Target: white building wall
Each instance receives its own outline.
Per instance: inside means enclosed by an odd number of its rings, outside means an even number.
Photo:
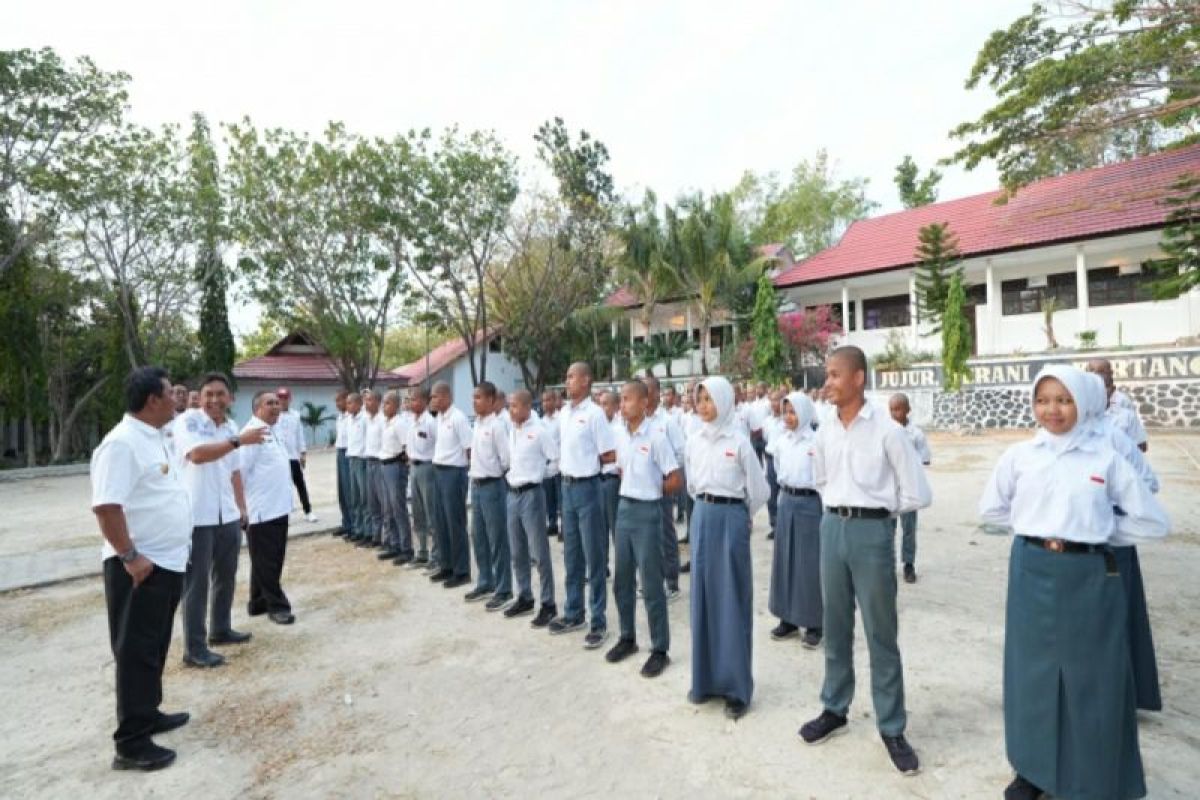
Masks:
[[[299,413],[303,413],[305,402],[326,406],[324,415],[336,416],[335,395],[342,388],[340,383],[285,383],[240,379],[231,415],[239,427],[245,424],[252,415],[252,401],[255,394],[262,390],[275,390],[282,384],[292,392],[291,408]],[[331,446],[332,438],[335,432],[334,423],[330,421],[322,425],[316,432],[315,436],[309,428],[304,428],[306,439],[310,448]]]

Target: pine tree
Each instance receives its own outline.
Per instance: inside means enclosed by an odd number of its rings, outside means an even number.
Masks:
[[[788,355],[779,326],[775,291],[769,275],[765,272],[759,277],[754,308],[752,314],[752,335],[755,343],[753,356],[754,366],[754,379],[773,385],[779,383],[787,378]]]
[[[901,163],[897,165],[893,179],[902,203],[908,209],[930,204],[937,200],[937,187],[942,177],[941,173],[936,170],[930,170],[924,178],[919,175],[919,169],[911,155],[906,155]]]
[[[957,392],[961,387],[964,379],[969,373],[967,363],[972,351],[971,333],[965,316],[966,306],[966,296],[960,273],[954,273],[950,277],[943,314],[944,323],[941,330],[942,340],[943,390]]]
[[[950,230],[948,223],[932,223],[921,228],[918,235],[919,242],[915,255],[918,265],[916,269],[916,288],[919,317],[929,324],[930,332],[936,334],[942,330],[943,314],[947,300],[950,279],[954,276],[962,277],[963,273],[957,238]]]
[[[1151,287],[1155,299],[1172,299],[1200,284],[1200,175],[1187,173],[1174,183],[1172,188],[1177,193],[1162,200],[1162,204],[1171,208],[1160,246],[1166,258],[1153,263],[1151,268],[1156,278]]]
[[[224,372],[232,381],[236,347],[228,322],[227,294],[229,286],[228,273],[221,257],[220,250],[225,230],[223,206],[219,183],[219,166],[206,121],[202,115],[195,113],[190,141],[191,172],[193,195],[193,210],[198,241],[194,277],[201,289],[201,297],[198,335],[201,345],[201,368],[207,371],[214,370]]]

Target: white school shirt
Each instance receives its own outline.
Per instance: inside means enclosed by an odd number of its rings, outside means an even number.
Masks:
[[[364,411],[366,421],[363,456],[370,459],[379,458],[382,445],[383,434],[386,424],[386,419],[380,408],[373,416]]]
[[[366,430],[368,417],[364,408],[355,414],[349,415],[347,422],[347,457],[364,458],[366,438]]]
[[[775,438],[786,432],[786,426],[782,417],[771,414],[764,421],[762,430],[765,442],[769,443]]]
[[[335,424],[335,449],[346,449],[348,438],[348,423],[351,416],[348,411],[343,411],[338,414]]]
[[[194,526],[212,526],[240,520],[232,486],[232,475],[240,469],[240,452],[235,449],[216,460],[202,464],[194,464],[186,456],[198,446],[224,442],[237,435],[238,429],[228,418],[218,426],[203,410],[190,410],[176,420],[176,439],[180,470],[191,501]]]
[[[682,429],[686,439],[690,439],[694,435],[700,431],[704,424],[702,419],[694,412],[684,412],[683,417]]]
[[[906,425],[901,427],[916,451],[923,465],[929,465],[931,462],[931,453],[926,436],[922,429],[910,422]]]
[[[932,493],[918,456],[901,427],[884,412],[867,402],[847,429],[836,415],[817,431],[814,470],[815,484],[826,506],[842,507],[883,508],[894,514],[925,508],[931,504]]]
[[[1115,428],[1106,416],[1102,416],[1098,421],[1099,427],[1095,433],[1110,446],[1132,466],[1143,482],[1152,493],[1158,493],[1160,486],[1159,481],[1147,458],[1128,436]]]
[[[653,501],[662,499],[662,485],[664,478],[679,468],[673,449],[662,427],[651,424],[652,419],[644,418],[636,431],[631,432],[624,425],[617,437],[616,456],[621,475],[619,496],[637,500]]]
[[[469,422],[464,414],[455,406],[451,406],[448,410],[438,415],[437,422],[437,431],[433,461],[437,465],[460,467],[466,467],[468,463],[467,451],[470,447],[473,433]]]
[[[390,459],[395,458],[405,452],[408,431],[412,424],[399,412],[389,418],[384,417],[383,429],[379,454],[380,459]],[[381,412],[380,416],[384,416]]]
[[[784,428],[780,431],[775,431],[767,445],[766,452],[772,456],[779,485],[795,489],[816,489],[813,467],[817,437],[811,428],[798,428],[794,431]]]
[[[190,499],[179,470],[168,451],[161,431],[127,414],[104,438],[91,459],[92,506],[117,505],[122,508],[130,537],[139,552],[160,567],[175,572],[185,572],[189,555],[193,523]],[[105,560],[118,554],[106,539],[100,556]]]
[[[172,465],[177,464],[179,457],[175,433],[175,426],[183,416],[193,409],[186,409],[184,412],[176,414],[172,420],[162,427],[161,434]]]
[[[767,419],[770,415],[770,401],[766,398],[753,400],[752,402],[743,404],[743,415],[749,428],[753,431],[761,431]]]
[[[554,426],[546,424],[531,414],[524,424],[517,426],[514,422],[508,431],[510,464],[507,478],[510,487],[518,487],[541,482],[545,479],[548,464],[557,458],[557,446],[553,433]]]
[[[619,410],[608,423],[612,429],[614,441],[619,443],[621,434],[626,430],[625,422]],[[612,474],[619,474],[619,467],[614,459],[614,462],[608,463],[602,465],[601,474],[607,475]]]
[[[1098,436],[1087,436],[1058,453],[1049,436],[1040,429],[1032,440],[1010,446],[998,462],[979,502],[979,513],[985,522],[1010,526],[1015,534],[1045,538],[1060,538],[1080,543],[1130,545],[1165,537],[1170,525],[1163,508],[1128,463]],[[1114,514],[1114,506],[1119,506],[1125,516]]]
[[[414,418],[411,426],[408,431],[406,443],[407,451],[410,460],[429,462],[433,460],[437,433],[437,421],[427,409],[419,416]]]
[[[303,426],[298,412],[290,410],[282,412],[274,428],[276,434],[281,440],[288,454],[290,460],[299,460],[301,454],[306,453],[306,443],[303,430]]]
[[[770,491],[762,467],[747,436],[731,424],[727,424],[715,434],[709,432],[706,425],[687,441],[685,474],[689,493],[693,497],[703,494],[745,499],[751,518],[769,497]]]
[[[476,418],[472,432],[469,475],[472,479],[498,478],[503,476],[508,469],[510,460],[508,426],[495,412],[486,416]]]
[[[686,438],[674,419],[660,405],[647,420],[659,428],[663,433],[672,449],[677,464],[682,464],[686,445]]]
[[[288,452],[271,427],[255,415],[243,427],[243,432],[256,428],[268,428],[268,433],[260,445],[250,445],[240,448],[242,478],[249,519],[252,524],[262,523],[290,514],[292,506],[292,488]]]
[[[613,451],[615,447],[612,430],[604,411],[589,398],[585,398],[575,406],[568,405],[558,413],[560,436],[560,455],[559,468],[564,476],[572,478],[586,478],[599,474],[601,465],[599,458],[602,454]]]
[[[1130,409],[1110,404],[1107,408],[1105,414],[1109,419],[1112,426],[1126,435],[1137,445],[1145,444],[1148,439],[1146,431],[1137,413]]]
[[[554,457],[548,461],[546,469],[545,477],[550,478],[557,477],[560,473],[559,463],[561,452],[561,433],[559,423],[559,418],[560,414],[556,412],[555,414],[548,414],[542,417],[543,422],[552,439],[554,446]]]
[[[1136,407],[1131,398],[1125,393],[1119,390],[1114,389],[1109,401],[1111,405],[1127,409],[1137,414]]]

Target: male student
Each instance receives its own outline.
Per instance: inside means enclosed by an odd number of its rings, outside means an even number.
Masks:
[[[432,406],[438,414],[438,426],[433,459],[438,498],[437,505],[438,512],[435,523],[439,553],[439,570],[430,577],[433,582],[442,582],[445,588],[457,588],[470,582],[470,551],[467,534],[466,506],[469,456],[472,436],[471,426],[465,415],[453,404],[453,394],[448,383],[440,381],[434,384],[432,391]]]
[[[490,381],[482,381],[474,388],[473,401],[476,417],[471,438],[469,475],[472,489],[472,540],[478,575],[476,586],[464,597],[469,603],[487,599],[485,608],[489,611],[501,610],[511,599],[511,558],[506,524],[507,510],[507,485],[503,476],[508,471],[510,457],[507,425],[499,415],[496,406],[497,389]]]

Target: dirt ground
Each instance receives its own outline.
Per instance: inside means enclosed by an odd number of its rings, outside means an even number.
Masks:
[[[183,669],[177,626],[165,678],[165,711],[190,710],[192,723],[159,739],[180,753],[175,766],[155,774],[112,773],[113,671],[100,578],[0,595],[0,683],[7,712],[0,716],[0,797],[348,797],[622,797],[997,798],[1011,775],[1004,758],[1000,684],[1007,539],[983,534],[976,528],[976,503],[991,466],[1014,436],[932,436],[934,506],[920,516],[919,584],[900,586],[901,645],[905,663],[909,737],[924,762],[921,775],[904,779],[891,767],[874,727],[865,647],[859,630],[857,695],[849,734],[821,747],[805,747],[795,732],[819,708],[822,653],[770,640],[766,595],[771,550],[763,511],[754,530],[756,692],[750,714],[736,724],[725,719],[719,703],[688,705],[690,639],[687,597],[671,606],[672,666],[653,682],[637,675],[649,641],[639,607],[640,655],[616,667],[603,661],[603,651],[584,651],[580,634],[555,638],[462,601],[463,590],[446,591],[417,572],[393,567],[326,535],[291,541],[285,578],[299,621],[287,629],[243,614],[247,563],[241,565],[234,625],[255,635],[250,644],[224,649],[230,664],[209,673]],[[1151,798],[1195,798],[1200,790],[1200,552],[1200,438],[1162,435],[1152,438],[1151,454],[1175,528],[1169,541],[1141,549],[1167,710],[1141,717],[1141,742]],[[561,546],[555,544],[556,574],[561,587]]]

